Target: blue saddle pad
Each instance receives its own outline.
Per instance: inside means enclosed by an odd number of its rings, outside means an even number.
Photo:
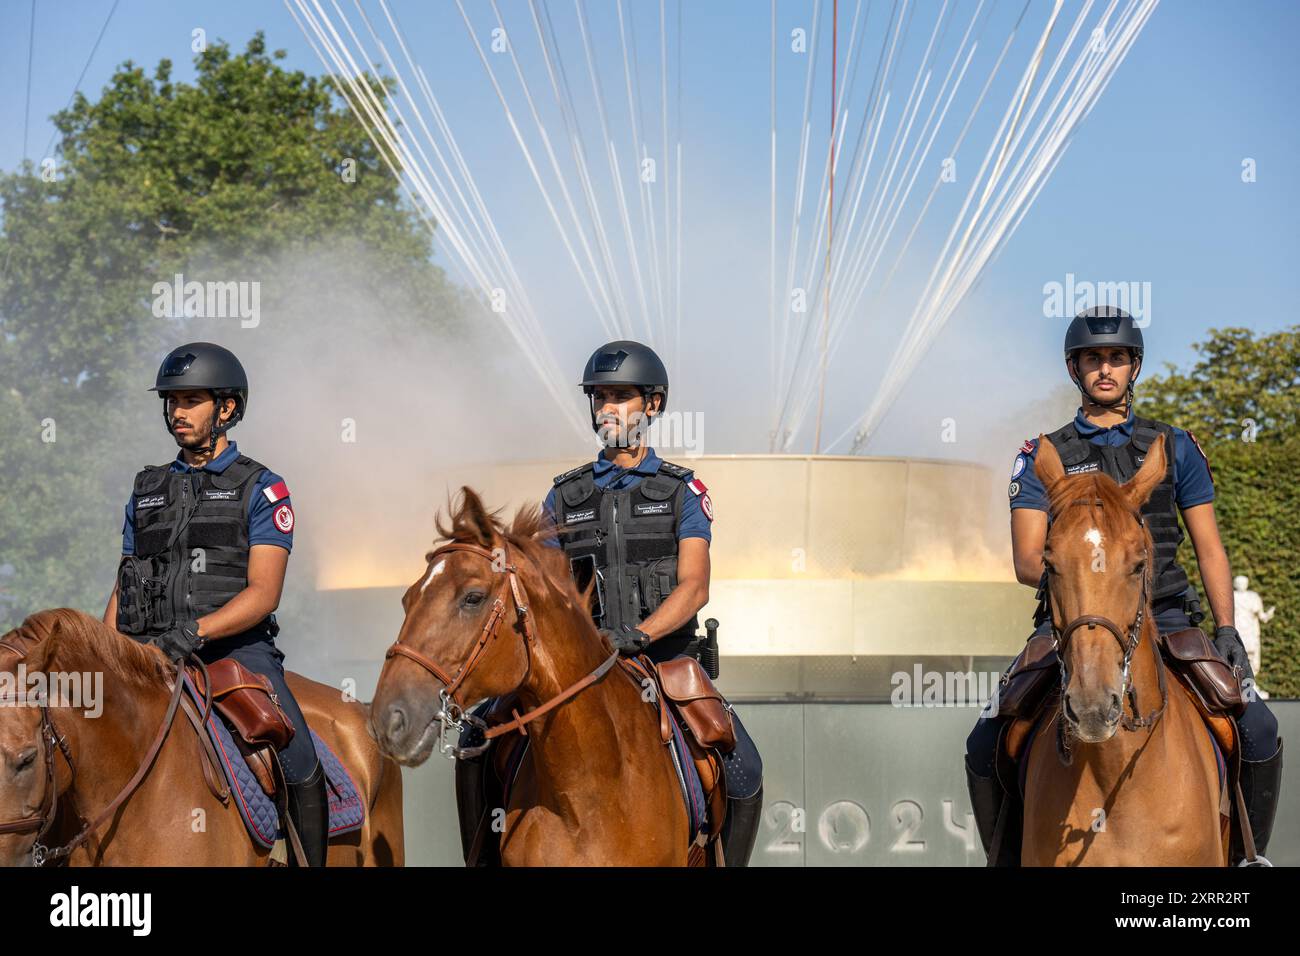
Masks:
[[[688,747],[683,737],[676,715],[673,715],[672,723],[673,737],[671,741],[671,751],[689,818],[690,824],[690,836],[692,840],[707,826],[707,809],[702,783]]]
[[[284,835],[275,803],[262,789],[238,748],[230,730],[214,708],[209,716],[206,726],[234,800],[238,806],[251,838],[259,846],[269,849]],[[309,728],[317,755],[325,771],[329,809],[329,838],[335,837],[359,829],[364,821],[364,806],[357,787],[339,758],[315,732]],[[187,674],[185,680],[191,698],[196,701],[201,711],[204,702]]]

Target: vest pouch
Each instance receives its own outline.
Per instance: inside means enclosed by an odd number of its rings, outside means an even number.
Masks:
[[[119,565],[117,580],[118,603],[116,629],[121,632],[133,636],[147,635],[152,616],[153,602],[152,592],[156,587],[151,560],[124,554]]]
[[[648,563],[639,569],[639,587],[641,595],[643,618],[654,612],[658,608],[677,585],[677,556],[670,556]]]

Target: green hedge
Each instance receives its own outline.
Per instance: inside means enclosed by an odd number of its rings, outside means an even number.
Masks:
[[[1215,511],[1233,573],[1248,575],[1251,589],[1259,591],[1265,607],[1277,605],[1276,615],[1262,627],[1260,686],[1274,697],[1300,697],[1300,438],[1293,437],[1281,442],[1220,441],[1207,449],[1216,485]],[[1206,608],[1195,555],[1189,539],[1184,541],[1179,557],[1201,594]],[[1201,626],[1209,632],[1213,626],[1208,614]]]

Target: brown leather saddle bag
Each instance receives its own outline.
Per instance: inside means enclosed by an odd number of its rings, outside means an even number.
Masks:
[[[698,660],[690,657],[679,657],[658,664],[659,683],[664,694],[695,741],[704,748],[729,753],[735,746],[735,732],[730,713],[724,701]]]
[[[1208,636],[1200,628],[1191,627],[1161,635],[1160,643],[1169,666],[1185,678],[1184,683],[1195,694],[1202,709],[1213,715],[1228,715],[1239,718],[1247,708],[1241,687],[1240,674],[1219,655]]]
[[[252,745],[267,744],[279,752],[293,739],[295,727],[280,706],[270,681],[265,676],[252,672],[234,658],[224,658],[208,665],[207,670],[212,686],[212,696],[215,707],[244,741]],[[201,693],[205,693],[202,670],[192,669],[191,676]]]
[[[994,716],[1029,717],[1035,713],[1053,687],[1058,684],[1060,679],[1059,660],[1053,637],[1049,634],[1032,636],[1006,673],[1001,677]]]

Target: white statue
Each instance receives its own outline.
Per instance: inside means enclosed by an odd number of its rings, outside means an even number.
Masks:
[[[1249,581],[1245,575],[1239,575],[1233,578],[1235,624],[1251,663],[1258,685],[1259,679],[1261,647],[1260,624],[1268,622],[1273,616],[1276,608],[1272,606],[1265,611],[1260,595],[1256,592],[1248,589]],[[1262,691],[1257,691],[1262,699],[1268,696]]]

